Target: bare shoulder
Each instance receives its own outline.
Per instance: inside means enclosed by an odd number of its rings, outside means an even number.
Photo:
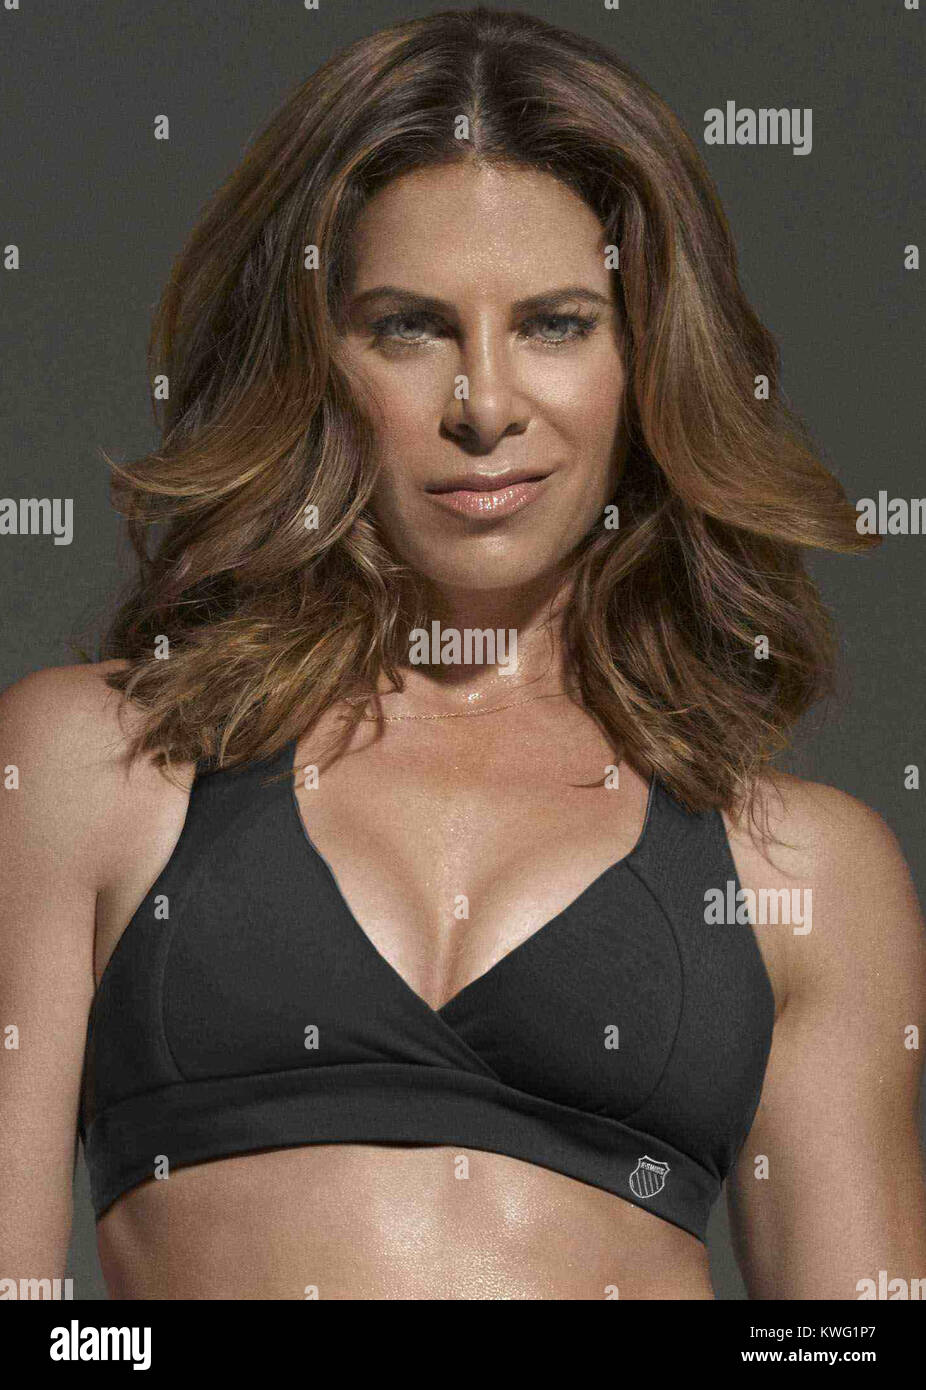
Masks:
[[[106,684],[107,677],[127,664],[118,660],[43,668],[28,674],[4,688],[0,694],[0,717],[5,737],[17,737],[36,749],[53,746],[57,740],[71,741],[77,736],[90,740],[91,750],[98,752],[102,735],[110,735],[116,724],[116,714],[120,701],[119,693]]]
[[[787,893],[803,906],[803,931],[780,932],[768,952],[786,972],[790,995],[803,986],[818,988],[824,980],[840,979],[847,985],[871,979],[874,971],[884,987],[924,988],[924,927],[913,879],[895,831],[878,812],[854,796],[832,786],[773,771],[755,784],[757,820],[770,834],[766,841],[744,817],[734,821],[724,818],[742,886]]]
[[[98,883],[105,882],[112,847],[132,837],[131,830],[165,778],[148,760],[128,761],[128,748],[141,722],[141,712],[107,684],[107,676],[126,663],[111,661],[45,668],[26,675],[0,692],[0,761],[8,784],[14,779],[21,796],[4,799],[7,830],[14,834],[17,818],[32,840],[42,840],[57,857],[64,857]]]
[[[755,782],[757,820],[771,833],[768,842],[762,842],[744,816],[727,824],[730,837],[752,863],[755,855],[766,865],[765,873],[779,873],[788,878],[801,875],[847,883],[888,878],[907,871],[897,835],[880,814],[859,799],[835,787],[802,779],[778,771],[766,774]]]
[[[125,759],[128,743],[136,731],[140,713],[105,681],[108,676],[126,663],[112,661],[38,669],[10,685],[0,693],[0,732],[7,761],[37,773],[54,770],[59,776],[65,772],[85,790],[98,778],[106,778]]]

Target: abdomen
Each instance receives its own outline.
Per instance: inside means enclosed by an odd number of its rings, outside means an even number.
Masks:
[[[582,1299],[713,1299],[706,1248],[695,1236],[607,1192],[552,1171],[502,1155],[446,1146],[411,1147],[337,1144],[268,1151],[177,1169],[167,1178],[148,1181],[116,1202],[97,1224],[100,1257],[111,1297],[134,1299],[374,1299],[383,1300]]]

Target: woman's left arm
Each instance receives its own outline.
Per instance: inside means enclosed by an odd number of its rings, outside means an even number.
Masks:
[[[748,855],[750,887],[811,889],[811,930],[796,935],[791,926],[757,926],[757,932],[788,933],[774,943],[784,991],[759,1109],[727,1188],[736,1255],[751,1299],[926,1298],[926,1181],[918,1128],[918,1104],[926,1030],[926,939],[912,879],[894,834],[874,811],[833,788],[782,778],[786,813],[775,829],[801,848],[786,854],[770,852],[777,869]]]

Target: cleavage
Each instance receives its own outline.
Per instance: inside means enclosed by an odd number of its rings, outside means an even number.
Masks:
[[[535,772],[530,778],[462,777],[445,768],[407,771],[405,779],[372,775],[376,769],[346,760],[323,772],[315,791],[296,784],[296,808],[310,843],[327,864],[354,922],[375,949],[415,993],[436,1011],[532,936],[554,923],[596,879],[626,856],[639,841],[646,813],[649,783],[628,768],[621,769],[620,791],[547,782]]]

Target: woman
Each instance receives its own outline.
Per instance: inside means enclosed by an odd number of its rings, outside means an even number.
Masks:
[[[775,345],[739,289],[731,237],[699,156],[659,97],[604,49],[532,18],[480,9],[396,25],[342,52],[289,98],[212,202],[175,267],[155,324],[151,369],[164,410],[162,448],[134,465],[112,464],[142,565],[97,663],[29,675],[3,695],[4,762],[21,768],[21,795],[7,797],[3,1010],[25,1042],[2,1066],[5,1263],[23,1274],[59,1273],[67,1248],[74,1121],[86,1144],[104,1273],[115,1298],[712,1298],[704,1228],[725,1177],[750,1296],[848,1299],[881,1268],[909,1279],[926,1268],[926,1209],[915,1123],[918,1053],[904,1042],[925,1011],[921,923],[908,873],[889,828],[850,796],[769,770],[793,723],[829,686],[834,646],[800,548],[864,551],[852,508],[781,401]],[[150,557],[144,531],[167,523]]]

